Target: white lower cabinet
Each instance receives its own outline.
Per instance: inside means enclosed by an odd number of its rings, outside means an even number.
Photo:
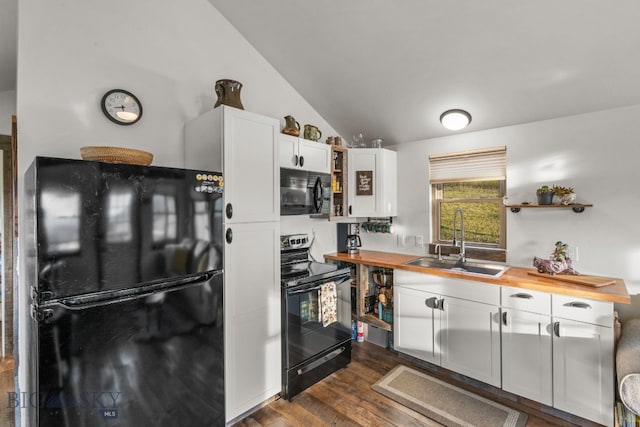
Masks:
[[[502,388],[507,391],[550,406],[553,404],[552,385],[552,346],[551,323],[551,294],[509,287],[501,287],[502,323]]]
[[[553,393],[554,407],[608,426],[613,426],[614,389],[614,350],[613,303],[585,300],[553,295]],[[574,317],[566,310],[573,311],[579,320],[575,320],[567,317]],[[562,313],[565,317],[555,317],[556,312]],[[590,324],[583,320],[591,320]],[[609,316],[603,315],[610,312]]]
[[[441,366],[445,368],[495,386],[500,388],[501,380],[501,366],[499,310],[498,306],[445,296],[442,303],[440,336],[441,354]]]
[[[394,278],[394,347],[399,351],[498,387],[500,386],[500,354],[499,289],[489,285],[402,271],[396,271]],[[475,297],[483,301],[474,301]]]
[[[394,349],[434,364],[440,365],[440,349],[439,340],[436,340],[436,335],[440,330],[440,315],[437,307],[439,299],[437,295],[427,292],[398,286],[397,281],[394,287]]]
[[[550,406],[553,404],[552,394],[551,372],[552,368],[551,359],[551,335],[547,329],[551,322],[551,316],[517,310],[507,310],[502,312],[506,318],[502,327],[502,388],[507,391]]]
[[[396,350],[503,389],[510,392],[586,419],[609,426],[613,426],[614,386],[614,354],[613,303],[591,300],[503,286],[485,284],[405,271],[396,270],[394,274],[394,342]],[[499,293],[500,302],[496,302],[495,292]]]
[[[225,230],[231,230],[231,241],[225,241],[224,271],[225,277],[225,375],[226,422],[233,420],[281,391],[281,309],[279,253],[279,222],[266,222],[264,223],[228,224]]]
[[[552,393],[552,344],[550,330],[551,316],[507,308],[503,309],[502,342],[502,388],[507,391],[550,406],[553,404]]]

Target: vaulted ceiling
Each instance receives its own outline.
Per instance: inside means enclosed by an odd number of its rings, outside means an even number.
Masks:
[[[449,108],[461,108],[470,112],[473,118],[467,132],[529,122],[636,104],[640,104],[640,1],[562,0],[515,1],[493,0],[474,1],[464,0],[318,0],[302,2],[298,0],[209,0],[310,104],[345,138],[363,132],[366,139],[382,138],[389,144],[453,134],[440,126],[439,115]],[[15,90],[17,0],[0,0],[0,91]]]
[[[209,0],[315,109],[346,138],[362,131],[366,138],[383,138],[386,145],[452,134],[439,124],[439,115],[447,109],[461,108],[470,112],[474,119],[466,132],[530,122],[640,103],[640,2],[633,0],[606,2],[599,0],[478,1],[460,0],[318,0],[302,2],[298,0]]]

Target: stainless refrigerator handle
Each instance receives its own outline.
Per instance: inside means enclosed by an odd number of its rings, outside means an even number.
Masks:
[[[167,285],[167,282],[137,288],[133,288],[86,296],[65,298],[56,301],[48,302],[39,306],[38,310],[46,310],[55,307],[60,307],[67,310],[76,311],[124,302],[144,298],[157,293],[175,291],[194,286],[223,274],[223,270],[215,270],[185,279],[176,280]]]

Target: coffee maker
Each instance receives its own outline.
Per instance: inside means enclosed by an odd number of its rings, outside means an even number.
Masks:
[[[353,254],[359,253],[359,249],[361,246],[361,242],[359,234],[359,223],[337,223],[337,246],[338,252]]]

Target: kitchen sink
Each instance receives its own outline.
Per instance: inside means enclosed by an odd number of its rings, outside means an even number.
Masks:
[[[470,262],[463,262],[458,260],[440,259],[428,257],[421,257],[404,263],[407,265],[446,270],[466,274],[493,277],[499,277],[510,267],[503,265],[486,263]]]

